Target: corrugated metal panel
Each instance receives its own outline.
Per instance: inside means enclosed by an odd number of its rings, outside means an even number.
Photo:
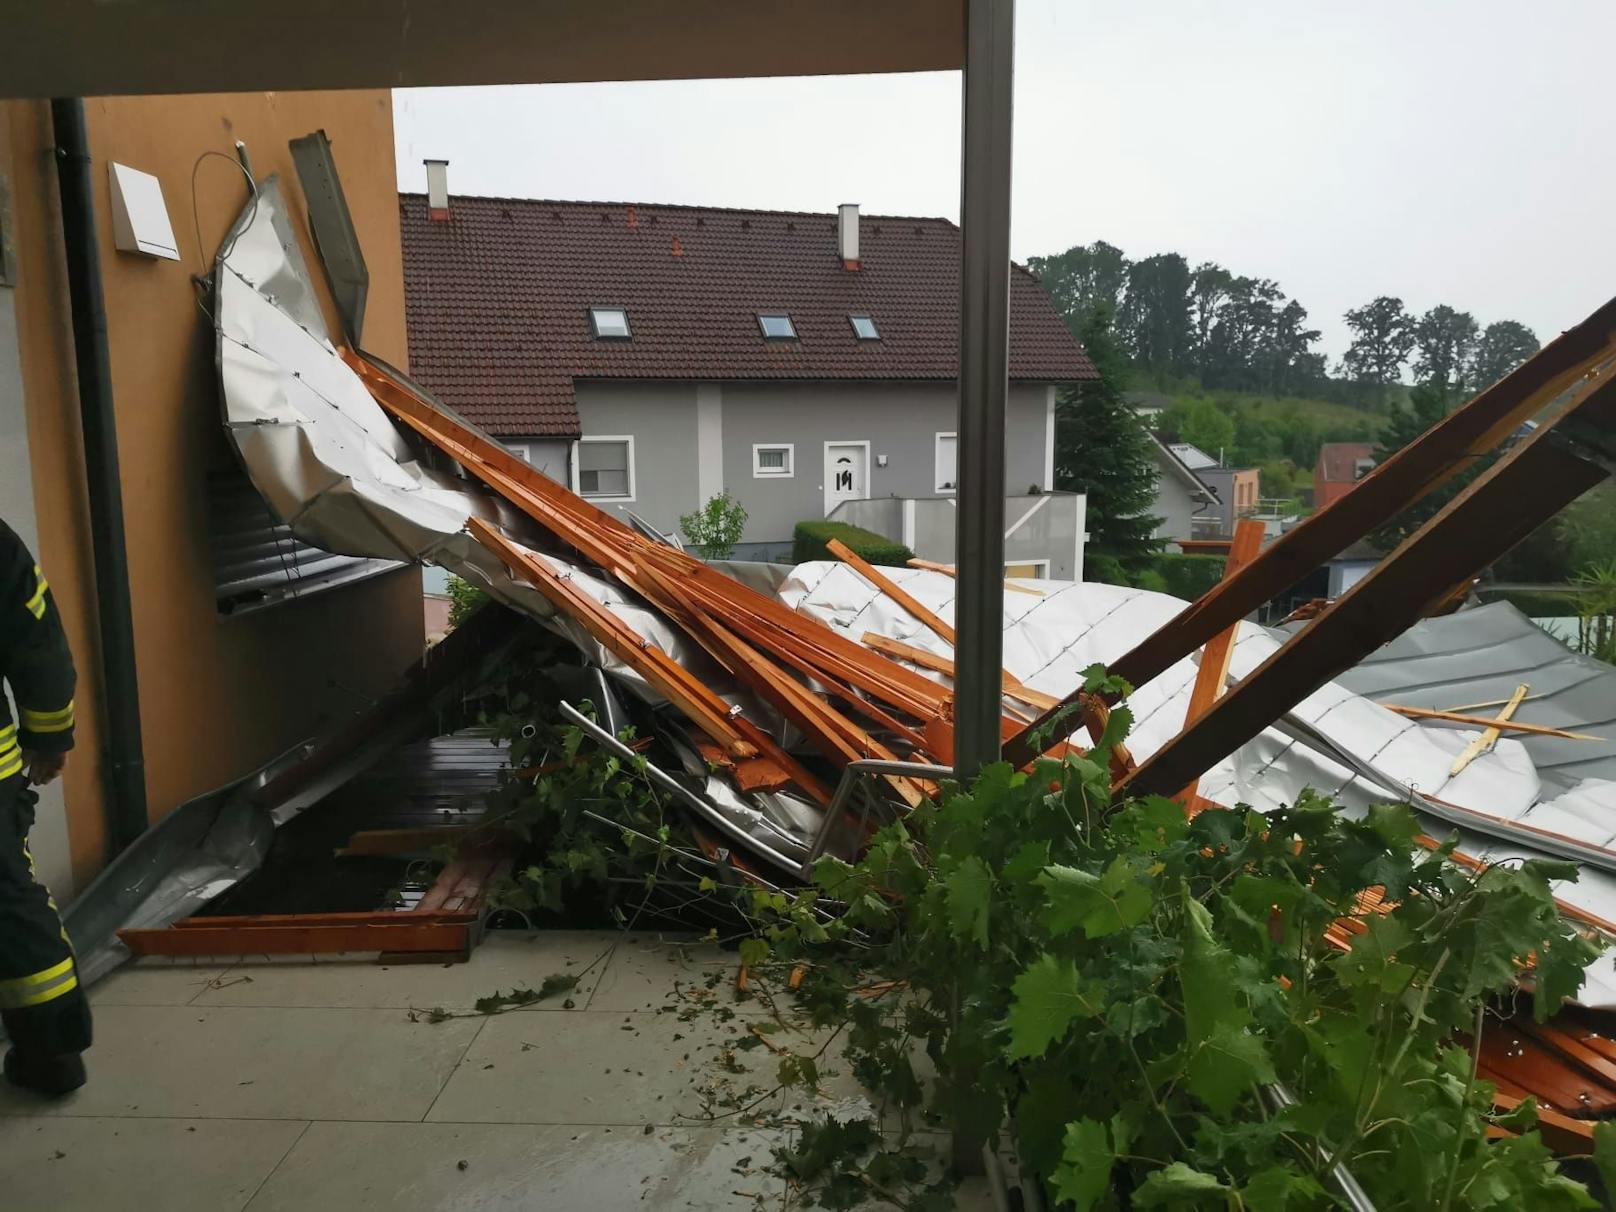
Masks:
[[[214,565],[217,608],[222,615],[233,615],[319,593],[403,567],[399,562],[337,555],[302,542],[276,516],[237,464],[211,472],[208,480],[210,541]]]
[[[1521,721],[1598,735],[1598,742],[1508,733],[1525,747],[1546,787],[1568,790],[1585,777],[1616,780],[1616,667],[1572,652],[1508,603],[1501,602],[1420,622],[1336,680],[1347,689],[1377,701],[1439,710],[1505,699],[1522,683],[1529,685],[1529,696],[1513,717]],[[1496,708],[1481,708],[1473,714],[1496,715]]]

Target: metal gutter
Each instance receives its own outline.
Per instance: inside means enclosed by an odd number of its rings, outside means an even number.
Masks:
[[[139,695],[107,321],[101,275],[88,135],[82,98],[57,98],[51,104],[58,167],[63,231],[91,528],[106,726],[108,847],[114,856],[145,832],[148,822]]]

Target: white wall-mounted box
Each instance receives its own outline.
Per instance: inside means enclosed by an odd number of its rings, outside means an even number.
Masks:
[[[108,162],[115,246],[118,250],[177,261],[180,257],[158,177],[115,162]]]

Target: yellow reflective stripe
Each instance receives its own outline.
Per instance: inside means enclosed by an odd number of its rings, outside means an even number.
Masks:
[[[28,599],[26,606],[34,615],[36,619],[42,619],[45,610],[44,595],[49,587],[48,582],[44,577],[40,566],[37,564],[33,567],[36,578],[37,587],[33,595]]]
[[[74,703],[70,701],[66,707],[58,710],[45,712],[35,711],[24,707],[19,710],[21,726],[26,731],[37,733],[49,733],[65,731],[74,726]]]
[[[0,739],[6,738],[14,734],[17,726],[11,722],[0,727]]]
[[[13,757],[0,758],[0,779],[9,778],[23,770],[23,761],[20,754]]]
[[[41,985],[11,987],[13,982],[0,982],[0,1009],[15,1010],[46,1003],[67,994],[78,987],[78,980],[70,959],[64,962],[67,966],[65,973],[55,978],[53,982]]]
[[[25,976],[0,981],[0,994],[13,989],[26,988],[43,984],[55,980],[70,970],[73,964],[72,957],[68,957],[50,968]]]

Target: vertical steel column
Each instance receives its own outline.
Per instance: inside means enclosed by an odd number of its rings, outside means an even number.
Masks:
[[[966,56],[963,84],[961,213],[962,239],[958,440],[955,771],[962,779],[998,759],[1000,752],[1005,451],[1004,423],[1008,376],[1011,161],[1013,86],[1014,0],[966,0]]]

